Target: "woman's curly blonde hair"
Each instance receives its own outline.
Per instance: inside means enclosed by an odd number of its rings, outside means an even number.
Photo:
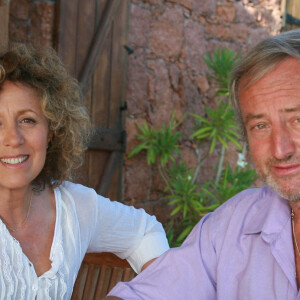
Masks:
[[[48,146],[45,164],[42,170],[33,183],[34,187],[39,190],[44,189],[46,185],[54,187],[59,185],[63,180],[72,180],[74,169],[80,166],[83,160],[83,153],[86,149],[86,145],[88,140],[91,126],[89,117],[80,92],[80,88],[77,81],[69,75],[55,51],[49,48],[43,49],[36,49],[31,46],[22,44],[10,46],[8,51],[0,57],[0,89],[5,81],[9,81],[23,84],[32,88],[37,92],[40,97],[42,110],[49,123],[49,128],[52,132],[53,136]]]

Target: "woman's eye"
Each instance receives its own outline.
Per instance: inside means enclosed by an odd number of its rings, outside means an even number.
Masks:
[[[31,124],[35,124],[36,122],[34,119],[30,118],[26,118],[22,120],[22,123]]]
[[[300,123],[300,118],[297,118],[295,121],[295,122]]]

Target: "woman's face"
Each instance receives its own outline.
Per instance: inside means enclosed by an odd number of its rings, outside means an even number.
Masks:
[[[40,100],[38,95],[35,90],[20,83],[13,83],[6,80],[0,90],[0,189],[18,189],[26,187],[36,178],[41,171],[45,163],[47,147],[49,141],[51,137],[47,120],[43,114],[40,104]]]

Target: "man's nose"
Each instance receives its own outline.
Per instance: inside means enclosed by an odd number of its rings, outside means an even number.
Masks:
[[[7,126],[6,127],[1,129],[3,136],[3,143],[5,146],[9,146],[14,147],[18,146],[24,142],[23,136],[20,129],[17,125],[18,124],[16,124]]]
[[[282,125],[274,129],[272,133],[272,147],[271,151],[273,152],[273,156],[278,159],[285,159],[292,156],[295,152],[296,151],[296,147],[293,136],[289,129],[286,126]]]

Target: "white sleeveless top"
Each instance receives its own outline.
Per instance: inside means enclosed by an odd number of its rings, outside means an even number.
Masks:
[[[11,236],[4,223],[0,220],[0,300],[28,300],[67,299],[71,298],[73,288],[81,263],[86,252],[112,252],[122,258],[127,259],[136,272],[140,272],[142,266],[151,259],[160,255],[169,248],[163,228],[154,216],[147,215],[144,210],[126,206],[120,203],[111,201],[96,194],[94,190],[81,185],[65,182],[55,190],[56,212],[56,219],[54,236],[50,254],[51,268],[38,278],[35,272],[34,267],[23,252],[18,241]]]

